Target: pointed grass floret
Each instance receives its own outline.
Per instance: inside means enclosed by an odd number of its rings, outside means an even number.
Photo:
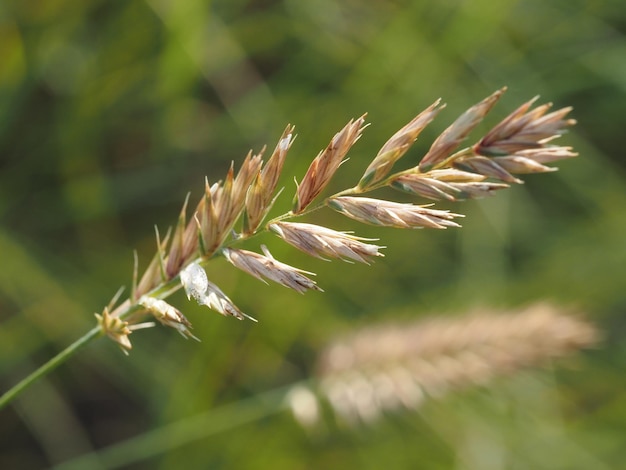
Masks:
[[[436,139],[427,153],[421,161],[419,165],[420,171],[427,171],[438,165],[447,158],[482,120],[500,98],[506,89],[506,88],[497,91],[472,107],[466,111]]]
[[[508,188],[508,184],[485,181],[488,177],[472,173],[459,171],[459,173],[465,173],[473,176],[472,178],[468,178],[464,181],[447,181],[443,178],[438,178],[435,172],[444,170],[432,170],[431,174],[409,173],[400,175],[391,181],[391,186],[397,189],[429,199],[434,200],[440,200],[457,201],[467,199],[476,199],[488,196],[494,195],[497,190]]]
[[[349,217],[364,223],[399,228],[431,228],[444,229],[450,227],[461,227],[452,219],[464,216],[444,210],[429,209],[429,206],[423,206],[362,197],[353,197],[343,196],[329,200],[329,206]]]
[[[439,99],[407,124],[390,138],[382,147],[375,158],[366,170],[363,176],[359,182],[359,187],[363,189],[368,187],[380,181],[389,174],[393,166],[408,150],[413,144],[421,132],[436,116],[446,105],[440,105],[441,100]]]
[[[293,138],[294,126],[288,125],[282,135],[271,157],[258,174],[254,182],[249,189],[246,198],[246,212],[244,220],[244,234],[252,234],[258,229],[261,223],[271,208],[276,197],[275,191],[284,163],[287,153],[293,142]]]
[[[264,282],[268,279],[301,293],[311,290],[316,290],[321,291],[314,281],[307,277],[305,274],[314,275],[314,273],[309,272],[290,266],[275,259],[264,245],[262,248],[264,255],[246,250],[225,248],[223,251],[225,258],[236,267]]]
[[[249,152],[235,178],[234,171],[234,165],[231,166],[223,183],[216,183],[210,186],[207,181],[205,185],[205,196],[199,205],[196,214],[200,231],[202,235],[202,244],[205,256],[211,255],[224,243],[225,239],[244,210],[246,195],[253,181],[259,173],[262,163],[261,155],[253,155]]]
[[[351,120],[341,131],[336,134],[326,148],[318,154],[309,167],[304,177],[298,186],[294,203],[293,213],[296,214],[303,212],[328,184],[342,162],[347,153],[360,137],[362,132],[365,127],[365,115],[355,121]]]
[[[313,257],[322,258],[336,258],[361,262],[369,265],[370,258],[384,256],[379,250],[383,247],[363,242],[373,240],[355,236],[349,233],[337,231],[316,225],[304,223],[279,222],[271,224],[268,228],[289,244]]]
[[[185,338],[192,338],[198,341],[200,340],[192,334],[190,330],[192,326],[185,316],[177,309],[163,300],[147,296],[144,296],[138,300],[138,304],[144,307],[148,311],[161,323],[166,326],[174,328]]]
[[[541,105],[534,109],[529,110],[538,98],[536,97],[521,106],[503,120],[484,136],[473,148],[477,154],[489,156],[499,156],[513,154],[521,150],[532,148],[540,148],[547,142],[563,134],[566,128],[576,124],[575,119],[566,119],[566,115],[570,113],[572,108],[568,107],[546,114],[551,107],[551,103]]]

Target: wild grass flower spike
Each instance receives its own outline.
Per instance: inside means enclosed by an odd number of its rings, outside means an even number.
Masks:
[[[237,173],[232,164],[223,180],[212,184],[205,182],[204,194],[193,210],[188,214],[189,198],[185,200],[175,227],[162,237],[156,229],[157,252],[140,279],[136,264],[130,297],[116,306],[112,305],[98,317],[102,330],[125,349],[130,349],[129,334],[143,315],[153,315],[160,323],[174,328],[186,337],[192,338],[191,325],[183,313],[163,300],[182,286],[189,298],[221,314],[241,319],[248,318],[218,286],[210,281],[201,265],[216,257],[224,257],[235,267],[263,281],[270,280],[301,293],[322,289],[310,277],[314,274],[275,259],[265,246],[262,254],[242,248],[237,245],[269,230],[283,241],[311,256],[324,259],[337,259],[368,264],[381,255],[382,247],[352,233],[318,225],[288,220],[328,206],[347,217],[363,223],[398,228],[457,228],[462,214],[437,208],[433,204],[405,203],[369,197],[365,194],[386,186],[431,201],[455,201],[490,196],[512,184],[522,182],[516,175],[554,171],[550,163],[575,156],[571,148],[552,144],[575,120],[567,118],[571,108],[565,108],[548,113],[550,104],[533,108],[536,98],[525,103],[495,126],[472,146],[460,150],[456,149],[489,113],[506,89],[501,89],[474,105],[453,122],[434,142],[419,163],[406,169],[392,171],[397,163],[410,149],[424,128],[436,118],[445,106],[438,99],[388,139],[371,161],[355,186],[317,200],[328,185],[350,149],[360,138],[366,126],[364,115],[349,122],[314,159],[296,189],[292,211],[264,222],[280,192],[277,188],[287,155],[293,145],[295,127],[287,125],[267,162],[263,163],[263,151],[255,154],[250,150]]]
[[[272,231],[283,241],[314,257],[369,263],[381,255],[381,247],[350,232],[289,220],[328,206],[347,217],[363,223],[400,228],[460,228],[456,220],[463,215],[427,205],[372,198],[364,195],[380,188],[393,188],[423,199],[453,201],[490,196],[512,184],[523,183],[517,175],[555,171],[552,162],[577,156],[570,147],[553,144],[576,121],[568,117],[569,107],[550,112],[550,103],[534,107],[536,98],[525,103],[497,124],[474,144],[460,150],[456,150],[492,109],[504,92],[504,87],[468,109],[437,137],[419,163],[407,169],[392,171],[397,163],[410,149],[424,128],[446,107],[439,99],[391,136],[373,158],[354,186],[318,199],[367,126],[364,115],[349,122],[314,159],[296,188],[291,211],[264,222],[281,190],[277,189],[287,154],[293,145],[295,127],[287,125],[267,163],[263,161],[263,152],[248,152],[237,173],[232,163],[224,179],[211,184],[206,179],[203,195],[194,207],[189,205],[189,195],[185,200],[175,226],[163,235],[155,227],[156,253],[141,276],[136,252],[129,298],[121,301],[118,294],[97,316],[97,326],[0,397],[0,409],[32,383],[55,368],[77,350],[99,335],[106,335],[127,353],[132,347],[129,337],[134,330],[154,326],[154,322],[142,322],[143,317],[152,316],[162,324],[173,328],[186,338],[196,338],[191,332],[191,323],[179,309],[165,302],[165,298],[183,287],[189,298],[225,316],[249,319],[219,287],[209,280],[202,266],[216,257],[224,257],[235,267],[262,280],[271,280],[300,293],[323,290],[310,277],[312,273],[274,259],[264,246],[263,255],[237,246],[263,232]],[[411,383],[405,370],[398,370],[395,379],[406,385]],[[403,394],[404,400],[412,400],[409,394]]]
[[[371,422],[386,412],[419,407],[427,398],[437,398],[447,393],[474,385],[484,384],[494,378],[508,375],[518,370],[550,364],[554,360],[593,346],[599,341],[599,333],[593,326],[577,316],[548,304],[534,304],[517,312],[481,312],[453,318],[436,317],[414,321],[407,324],[380,324],[356,331],[335,340],[320,352],[316,368],[320,386],[316,389],[299,386],[291,401],[295,417],[306,427],[318,424],[320,417],[302,411],[305,404],[309,410],[322,408],[314,401],[321,400],[326,401],[342,423],[349,425]]]

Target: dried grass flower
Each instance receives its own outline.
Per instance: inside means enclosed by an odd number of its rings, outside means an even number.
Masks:
[[[462,214],[425,205],[370,198],[366,194],[381,188],[395,188],[421,198],[451,202],[487,196],[523,181],[515,175],[555,171],[550,163],[575,156],[571,148],[552,143],[576,122],[568,116],[572,108],[564,108],[548,113],[551,105],[545,104],[532,109],[536,99],[527,102],[496,125],[473,145],[457,151],[460,145],[489,113],[504,92],[504,87],[468,109],[437,137],[419,163],[410,168],[393,172],[394,166],[409,150],[424,128],[438,115],[445,105],[437,100],[391,136],[366,167],[362,177],[352,187],[318,199],[367,126],[364,115],[349,122],[314,159],[296,189],[291,211],[264,222],[280,192],[277,188],[288,152],[293,144],[295,127],[286,127],[268,161],[263,164],[263,152],[249,152],[236,173],[232,163],[223,180],[212,183],[205,179],[204,193],[195,206],[189,206],[189,195],[185,200],[175,225],[162,236],[155,227],[156,253],[140,277],[138,256],[135,252],[130,295],[120,302],[119,292],[97,317],[97,326],[59,355],[65,360],[74,351],[98,335],[106,335],[127,353],[132,347],[129,336],[136,329],[153,326],[154,322],[140,323],[143,316],[152,315],[161,323],[175,329],[185,337],[197,339],[190,331],[191,324],[178,308],[165,302],[165,298],[183,287],[189,298],[223,315],[240,319],[248,318],[220,288],[209,280],[202,266],[216,257],[224,257],[235,267],[261,280],[271,280],[301,293],[321,289],[309,276],[315,274],[276,260],[264,246],[261,254],[243,249],[238,245],[270,230],[285,242],[314,257],[368,263],[380,256],[382,247],[368,242],[374,241],[319,225],[290,221],[328,206],[347,217],[363,223],[398,228],[459,228],[457,220]],[[423,388],[416,388],[405,366],[374,379],[352,378],[349,387],[328,389],[328,399],[335,404],[346,399],[342,390],[357,391],[356,398],[347,398],[348,409],[358,402],[360,416],[372,412],[370,397],[381,392],[406,404],[415,402]],[[53,359],[0,398],[0,407],[26,386],[61,362]],[[458,374],[482,367],[473,355],[455,359],[466,367]],[[436,371],[439,376],[454,363],[446,362]],[[425,364],[428,373],[434,374],[432,367]]]
[[[317,225],[305,223],[283,222],[276,222],[268,226],[269,230],[275,233],[286,242],[311,256],[324,259],[325,257],[356,261],[368,264],[371,258],[384,256],[379,250],[383,247],[363,242],[375,240],[358,237],[346,232],[340,232]]]
[[[400,228],[429,228],[444,229],[448,227],[461,227],[453,219],[462,215],[443,210],[429,209],[430,205],[422,206],[411,204],[361,197],[340,196],[329,200],[329,206],[349,217],[364,223]]]
[[[535,100],[527,102],[496,125],[473,145],[460,150],[456,149],[489,113],[506,89],[502,88],[468,109],[437,138],[418,164],[410,168],[393,172],[394,166],[410,149],[424,128],[433,121],[445,105],[437,100],[390,137],[371,161],[355,186],[315,201],[324,191],[351,148],[360,138],[366,126],[365,115],[349,121],[314,159],[296,189],[292,211],[264,222],[280,192],[277,188],[287,155],[293,144],[295,128],[291,124],[285,128],[267,162],[263,163],[263,152],[249,152],[237,173],[232,164],[223,180],[211,184],[205,180],[204,195],[188,215],[189,197],[185,200],[175,227],[162,237],[156,229],[156,254],[140,277],[136,258],[130,297],[116,306],[113,301],[101,323],[103,331],[127,349],[130,343],[123,323],[117,325],[113,319],[128,320],[127,328],[135,324],[143,310],[187,337],[192,337],[188,320],[175,307],[162,303],[169,294],[182,287],[190,298],[222,314],[240,319],[248,318],[218,286],[210,281],[201,265],[216,257],[224,257],[235,267],[263,281],[270,280],[302,293],[321,289],[311,277],[312,273],[275,259],[264,245],[262,254],[239,247],[240,243],[270,230],[282,240],[312,257],[369,263],[382,255],[380,246],[365,238],[329,227],[290,220],[328,206],[347,217],[363,223],[396,228],[459,228],[457,220],[462,214],[438,208],[432,204],[406,203],[368,197],[367,193],[383,187],[394,188],[424,199],[452,202],[488,196],[522,181],[516,175],[554,171],[550,163],[575,156],[571,148],[553,145],[553,139],[562,135],[575,121],[567,117],[570,107],[548,113],[549,105],[540,105],[532,110]]]
[[[341,131],[336,134],[326,148],[318,154],[309,167],[304,177],[298,186],[293,209],[294,214],[299,214],[303,212],[328,184],[330,180],[343,161],[344,158],[347,153],[360,137],[365,125],[365,115],[354,121],[351,120]]]
[[[267,247],[262,246],[264,255],[246,250],[226,248],[223,251],[225,258],[236,267],[264,282],[268,279],[301,293],[311,290],[321,290],[314,281],[303,274],[315,275],[314,274],[291,266],[274,259]]]

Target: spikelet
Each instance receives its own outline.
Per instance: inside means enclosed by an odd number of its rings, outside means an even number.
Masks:
[[[298,214],[302,213],[328,184],[343,160],[348,151],[356,142],[360,137],[365,125],[365,115],[355,121],[351,121],[339,132],[335,135],[325,150],[321,151],[311,164],[301,182],[298,186],[294,204],[293,214]]]
[[[154,322],[148,322],[132,324],[131,323],[111,314],[108,307],[104,307],[102,314],[94,314],[96,318],[99,327],[101,331],[118,345],[124,354],[128,355],[128,352],[132,349],[132,345],[128,336],[134,331],[140,329],[154,327]]]
[[[275,197],[274,194],[283,166],[287,153],[293,142],[293,138],[294,126],[288,125],[282,135],[271,157],[257,176],[246,197],[246,213],[244,219],[244,226],[243,233],[248,236],[256,231],[271,208]]]
[[[477,154],[488,156],[498,156],[514,154],[521,150],[532,148],[540,148],[546,143],[559,136],[565,132],[565,128],[573,125],[577,122],[572,119],[565,119],[566,115],[570,113],[572,108],[568,107],[546,114],[551,107],[551,103],[541,105],[533,110],[529,110],[539,97],[536,97],[521,106],[498,124],[475,145],[474,149]]]
[[[375,158],[366,170],[358,185],[362,189],[366,188],[373,185],[383,179],[391,170],[396,161],[402,157],[413,144],[421,132],[436,116],[445,105],[439,106],[441,100],[438,100],[421,113],[391,137],[382,147]]]
[[[459,227],[461,226],[452,220],[456,217],[464,217],[460,214],[452,213],[448,211],[431,209],[427,206],[421,206],[363,197],[355,197],[341,196],[329,200],[329,206],[353,219],[369,224],[400,228],[422,228],[426,227],[440,229],[444,229],[448,227]]]
[[[246,200],[246,195],[253,181],[259,173],[262,163],[261,155],[253,155],[249,152],[236,177],[234,175],[234,169],[232,164],[223,184],[205,185],[205,196],[202,210],[197,211],[199,229],[202,234],[202,242],[204,256],[210,256],[223,244],[226,237],[243,211]]]
[[[316,225],[303,223],[283,222],[272,223],[268,228],[289,244],[314,257],[325,259],[325,257],[356,261],[368,264],[370,259],[374,257],[385,256],[379,251],[382,247],[363,242],[372,240],[358,237],[345,232],[340,232]]]
[[[314,281],[304,275],[312,273],[290,266],[275,259],[266,247],[262,245],[263,255],[246,250],[225,248],[223,251],[226,259],[235,266],[262,281],[268,279],[301,293],[303,293],[308,290],[321,290]]]
[[[445,170],[434,170],[425,174],[402,174],[395,178],[391,182],[391,186],[397,189],[429,199],[434,200],[440,200],[457,201],[467,199],[476,199],[494,195],[497,190],[508,188],[508,184],[499,183],[487,181],[487,176],[474,173],[464,172],[458,171],[458,173],[464,173],[471,176],[464,180],[446,181],[445,177],[438,176],[438,172],[447,171]]]
[[[482,120],[500,98],[506,89],[506,88],[497,91],[477,104],[473,106],[464,113],[435,140],[428,152],[420,162],[419,169],[423,172],[431,169],[446,159],[450,154],[468,135]]]
[[[166,326],[174,328],[185,338],[192,338],[198,341],[200,340],[192,334],[190,330],[192,326],[185,316],[178,310],[163,300],[147,296],[144,296],[139,299],[138,304],[145,308],[161,323]]]

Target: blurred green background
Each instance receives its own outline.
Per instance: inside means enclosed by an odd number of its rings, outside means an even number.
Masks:
[[[295,124],[298,136],[288,156],[281,184],[287,187],[275,210],[288,210],[294,189],[293,176],[301,178],[312,158],[349,119],[367,112],[371,124],[332,183],[335,191],[353,185],[386,139],[439,96],[449,104],[405,158],[415,165],[434,138],[462,111],[505,84],[510,89],[480,129],[484,130],[536,93],[557,106],[573,106],[578,125],[558,143],[575,146],[581,157],[561,163],[559,173],[526,177],[526,184],[498,194],[495,198],[450,207],[467,215],[461,230],[408,232],[367,228],[325,211],[308,220],[382,239],[386,255],[371,267],[310,259],[269,236],[263,238],[277,258],[314,272],[325,293],[298,294],[276,285],[267,286],[218,261],[211,267],[210,277],[244,310],[260,320],[258,324],[225,318],[195,306],[178,293],[171,301],[192,321],[201,343],[185,341],[172,330],[160,327],[134,334],[132,355],[125,358],[111,342],[100,339],[25,394],[0,417],[0,468],[9,469],[45,468],[88,454],[77,468],[264,468],[583,469],[623,469],[626,422],[624,312],[626,308],[626,161],[623,156],[626,107],[626,9],[622,0],[385,1],[273,0],[5,0],[0,7],[0,384],[4,390],[93,326],[95,317],[121,284],[129,286],[135,247],[144,267],[154,252],[153,224],[164,229],[174,223],[187,191],[199,198],[205,174],[212,181],[222,178],[232,159],[239,165],[248,149],[272,148],[287,123]],[[406,412],[362,429],[349,430],[330,424],[315,434],[305,433],[286,411],[246,422],[246,399],[311,376],[317,351],[334,335],[378,321],[460,313],[483,306],[507,309],[544,299],[581,309],[605,334],[601,347],[568,362],[572,367],[526,372],[484,388],[430,401],[414,414]],[[159,428],[161,439],[100,455],[96,452],[131,438],[148,438]],[[182,419],[185,426],[161,428]]]

